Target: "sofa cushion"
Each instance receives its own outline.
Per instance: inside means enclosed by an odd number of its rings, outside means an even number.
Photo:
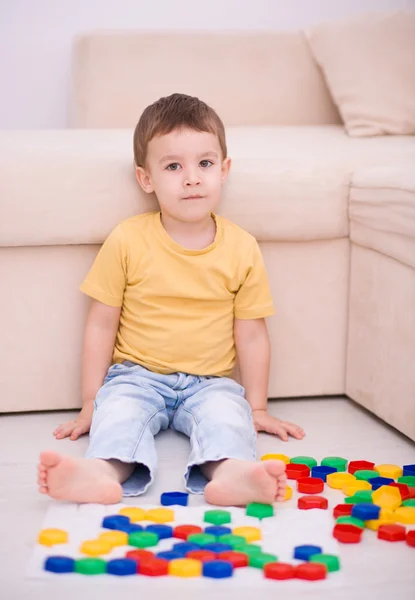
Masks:
[[[398,163],[389,167],[381,166],[363,168],[354,173],[351,184],[349,209],[350,219],[350,236],[352,241],[362,246],[373,249],[415,268],[415,171],[413,162],[406,164]]]

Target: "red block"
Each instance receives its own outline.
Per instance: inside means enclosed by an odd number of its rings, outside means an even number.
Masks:
[[[403,526],[395,524],[385,524],[379,526],[377,537],[384,540],[392,542],[400,541],[404,541],[406,538],[406,530]]]
[[[406,543],[410,546],[415,547],[415,530],[412,530],[408,532],[406,536]]]
[[[299,579],[312,580],[316,580],[325,579],[327,574],[327,569],[324,564],[314,563],[305,563],[295,567],[295,577]]]
[[[286,563],[280,563],[269,563],[264,566],[264,573],[266,578],[281,580],[291,579],[295,577],[295,568],[293,565]]]
[[[408,486],[409,492],[409,498],[415,498],[415,486]]]
[[[303,496],[298,499],[298,508],[303,510],[314,509],[328,509],[328,502],[327,498],[320,496]]]
[[[310,469],[307,465],[290,463],[286,465],[286,474],[288,479],[296,480],[310,476]]]
[[[203,531],[201,527],[193,525],[180,525],[176,527],[175,527],[173,531],[173,537],[181,539],[187,540],[188,536],[193,534],[200,533]]]
[[[147,561],[147,562],[155,559],[156,558],[153,552],[145,550],[135,549],[137,550],[131,550],[126,552],[125,557],[132,559],[137,561],[137,574],[140,569],[140,565]]]
[[[249,560],[248,555],[241,552],[233,551],[226,551],[218,554],[217,558],[221,560],[225,560],[226,561],[231,562],[234,568],[245,567],[249,565]]]
[[[297,480],[297,488],[298,492],[302,493],[313,494],[318,494],[324,490],[324,481],[319,478],[305,477]]]
[[[408,485],[394,482],[389,484],[391,487],[395,487],[399,489],[402,501],[410,498],[410,490]]]
[[[152,576],[162,576],[168,574],[168,569],[169,561],[164,559],[158,558],[154,558],[154,559],[142,562],[139,566],[138,573],[143,575]]]
[[[353,461],[349,462],[348,467],[348,472],[352,474],[353,474],[358,470],[372,470],[375,465],[375,463],[364,460],[361,460],[357,461]]]
[[[333,510],[333,514],[336,519],[341,516],[350,516],[352,511],[353,505],[351,504],[338,504]]]
[[[343,524],[339,523],[334,526],[333,532],[333,537],[340,542],[345,543],[356,543],[360,542],[363,533],[363,529],[350,524]]]
[[[186,555],[186,558],[200,560],[198,561],[205,562],[214,560],[218,557],[217,556],[214,552],[206,550],[191,550],[193,551],[189,551]]]

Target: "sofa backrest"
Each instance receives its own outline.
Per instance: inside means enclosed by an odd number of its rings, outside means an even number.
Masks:
[[[70,126],[78,128],[133,128],[144,108],[159,98],[177,92],[198,96],[217,110],[226,125],[303,125],[340,124],[341,120],[318,67],[313,59],[305,38],[302,32],[154,32],[95,32],[76,38],[74,46]]]

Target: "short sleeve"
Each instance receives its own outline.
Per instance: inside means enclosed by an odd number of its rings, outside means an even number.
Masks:
[[[272,315],[274,312],[273,302],[269,286],[267,274],[261,252],[258,244],[255,239],[246,258],[245,273],[245,277],[240,287],[235,296],[234,303],[234,316],[239,319],[252,319],[261,318]]]
[[[80,290],[89,296],[109,306],[118,307],[122,306],[124,292],[127,280],[127,245],[120,225],[118,225],[110,234],[101,247],[89,272],[80,287]]]

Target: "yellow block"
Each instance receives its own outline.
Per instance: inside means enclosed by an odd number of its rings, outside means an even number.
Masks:
[[[129,517],[131,522],[133,522],[142,521],[146,519],[146,515],[147,511],[141,508],[135,507],[126,507],[121,509],[120,508],[119,514],[125,516]]]
[[[202,572],[202,562],[197,560],[191,559],[174,559],[169,562],[169,575],[181,577],[196,577],[201,576]]]
[[[402,476],[404,470],[400,466],[392,464],[382,464],[380,465],[376,465],[373,469],[377,471],[381,477],[385,477],[395,479]]]
[[[400,506],[402,502],[400,493],[398,488],[389,486],[382,486],[376,490],[372,493],[372,497],[373,503],[384,508],[395,510]]]
[[[357,491],[364,490],[369,490],[373,489],[369,481],[361,480],[355,480],[357,481],[351,483],[347,483],[342,489],[346,496],[353,496]]]
[[[128,540],[129,536],[126,532],[118,531],[108,531],[99,535],[98,540],[102,541],[109,544],[112,548],[121,546],[128,545]]]
[[[94,540],[88,540],[82,543],[80,548],[80,552],[89,556],[99,556],[103,554],[108,554],[112,550],[112,546],[109,541],[107,541],[104,539],[98,539]]]
[[[326,482],[329,487],[336,489],[341,489],[348,484],[352,484],[356,480],[355,476],[349,473],[345,472],[335,472],[327,475]]]
[[[287,501],[287,500],[291,499],[293,493],[293,489],[289,486],[287,484],[285,491],[285,493],[283,501]]]
[[[64,544],[68,543],[68,533],[64,530],[51,528],[49,529],[45,529],[40,531],[38,538],[38,542],[43,545],[50,547],[57,544]]]
[[[395,519],[393,513],[390,509],[385,509],[381,508],[379,519],[365,521],[365,527],[366,527],[372,530],[377,531],[380,525],[387,524],[395,523]]]
[[[409,507],[401,506],[394,511],[394,518],[397,523],[406,524],[415,524],[415,507]]]
[[[237,535],[244,537],[248,543],[254,542],[262,539],[261,529],[254,527],[245,526],[234,528],[232,534]]]
[[[290,458],[287,456],[283,454],[264,454],[261,458],[262,461],[269,460],[280,460],[287,464],[290,462]]]
[[[175,520],[175,514],[173,510],[164,508],[155,508],[157,509],[152,509],[146,512],[146,520],[152,521],[160,524],[173,521]]]

